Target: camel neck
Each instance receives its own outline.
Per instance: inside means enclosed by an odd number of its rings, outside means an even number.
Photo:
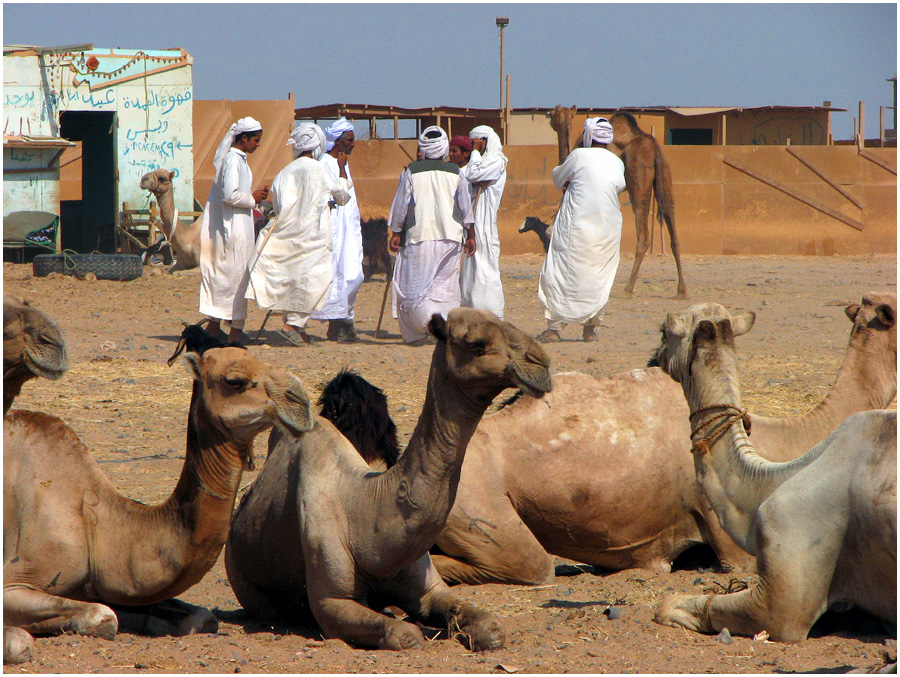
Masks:
[[[174,197],[172,189],[156,195],[160,212],[160,218],[166,238],[170,239],[174,231],[175,214]]]
[[[405,483],[407,512],[406,522],[417,541],[431,540],[425,547],[429,547],[444,524],[455,497],[466,448],[485,411],[497,393],[463,389],[449,374],[446,362],[446,345],[440,342],[434,352],[422,411],[407,448],[396,465],[386,473],[396,482]]]
[[[737,544],[751,554],[756,554],[755,525],[758,508],[778,487],[817,457],[817,453],[811,452],[800,459],[787,463],[772,462],[759,455],[752,441],[752,430],[749,436],[740,417],[722,417],[723,412],[741,411],[740,383],[733,349],[719,347],[713,359],[708,355],[697,356],[692,366],[690,380],[683,384],[692,415],[692,436],[698,480],[724,529]],[[708,452],[703,444],[697,444],[701,441],[708,443]]]

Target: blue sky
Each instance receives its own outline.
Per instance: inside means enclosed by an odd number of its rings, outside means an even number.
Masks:
[[[367,103],[416,107],[434,105],[498,107],[500,94],[498,16],[510,17],[505,34],[505,71],[511,78],[512,107],[575,105],[580,107],[821,105],[824,100],[849,111],[832,115],[836,138],[850,138],[860,99],[866,102],[866,134],[870,138],[878,135],[878,106],[893,106],[892,78],[897,73],[897,7],[895,3],[873,4],[543,4],[416,3],[412,4],[209,4],[171,3],[25,4],[3,3],[3,44],[69,45],[74,44],[143,49],[184,48],[194,56],[194,97],[200,99],[283,99],[293,91],[298,107],[332,103]],[[885,111],[887,128],[893,125],[893,111]]]

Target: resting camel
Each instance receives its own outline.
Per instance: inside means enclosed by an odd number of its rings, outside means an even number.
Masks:
[[[26,301],[21,300],[10,294],[3,294],[3,332],[4,362],[3,395],[4,417],[9,410],[12,403],[28,380],[39,377],[55,380],[59,379],[68,368],[65,338],[57,322],[45,313],[33,307]]]
[[[217,620],[206,610],[171,599],[197,583],[213,566],[224,544],[243,467],[250,462],[254,437],[277,422],[298,435],[312,427],[312,416],[308,399],[298,379],[236,347],[211,348],[202,355],[187,352],[184,358],[193,379],[184,468],[172,495],[160,505],[148,506],[119,494],[72,430],[53,415],[13,409],[4,420],[3,472],[4,492],[4,624],[17,629],[5,633],[4,662],[20,662],[30,651],[30,634],[76,633],[113,639],[120,627],[153,634],[182,634],[217,631]],[[155,606],[152,615],[129,613],[129,607],[166,602],[161,610]]]
[[[388,605],[396,605],[417,622],[448,625],[451,635],[461,633],[472,651],[500,648],[504,637],[498,618],[465,602],[441,580],[428,555],[453,503],[466,446],[481,417],[496,395],[507,387],[518,387],[537,398],[551,388],[548,360],[540,345],[522,332],[485,311],[457,307],[444,319],[434,314],[428,326],[436,341],[422,412],[408,446],[394,467],[375,473],[329,421],[319,417],[312,431],[297,437],[275,431],[270,435],[268,460],[235,514],[225,552],[226,572],[238,601],[252,614],[290,616],[309,609],[327,637],[337,637],[355,645],[398,650],[425,646],[419,627],[377,612]]]
[[[475,584],[493,582],[536,584],[548,583],[555,574],[551,554],[610,569],[639,567],[668,573],[676,556],[695,543],[708,542],[724,567],[751,568],[753,561],[722,532],[717,518],[699,490],[687,448],[690,433],[687,404],[678,385],[657,368],[647,368],[602,379],[576,373],[555,375],[553,392],[538,401],[526,395],[482,420],[470,442],[455,502],[437,544],[441,554],[432,554],[435,565],[446,582]],[[896,395],[896,294],[869,292],[860,304],[852,304],[844,311],[853,322],[847,351],[830,393],[812,411],[799,417],[782,419],[751,415],[753,439],[766,457],[781,461],[791,460],[822,440],[849,416],[859,411],[887,406]]]
[[[174,264],[167,272],[172,273],[176,271],[192,269],[199,266],[200,254],[200,233],[203,216],[198,217],[192,224],[185,224],[179,221],[175,207],[172,182],[175,172],[160,168],[146,174],[142,178],[140,184],[141,189],[149,191],[156,197],[160,211],[161,230],[174,251],[176,259]]]
[[[829,607],[858,607],[895,626],[897,611],[897,411],[874,410],[858,413],[845,420],[833,433],[796,460],[780,463],[760,457],[749,433],[754,429],[742,406],[734,338],[751,329],[756,315],[745,311],[730,312],[716,303],[696,304],[683,313],[669,313],[664,328],[665,351],[660,364],[682,387],[690,407],[692,451],[698,481],[728,534],[748,552],[757,556],[760,584],[738,593],[715,595],[672,595],[659,604],[654,619],[659,623],[709,633],[728,628],[731,633],[751,636],[765,630],[774,641],[795,642],[805,639],[814,623]]]
[[[621,158],[625,166],[626,185],[635,219],[637,242],[635,258],[629,280],[624,290],[625,295],[630,297],[633,293],[640,267],[650,244],[650,225],[648,221],[651,199],[655,195],[660,225],[665,222],[669,233],[672,253],[675,260],[678,280],[676,299],[688,298],[688,292],[683,276],[680,255],[680,247],[675,228],[674,211],[674,195],[670,168],[656,139],[640,129],[634,116],[626,112],[616,112],[609,119],[614,131],[614,145],[621,150]]]

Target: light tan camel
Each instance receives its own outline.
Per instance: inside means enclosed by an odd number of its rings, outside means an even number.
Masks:
[[[650,244],[649,212],[652,198],[656,198],[659,223],[665,222],[669,233],[672,253],[675,260],[678,279],[676,299],[688,298],[688,291],[684,281],[680,256],[680,247],[675,227],[674,212],[674,194],[670,167],[664,157],[660,146],[654,137],[642,131],[633,116],[626,112],[616,112],[609,119],[615,136],[612,144],[621,150],[621,158],[625,166],[625,180],[635,220],[637,241],[635,258],[629,280],[623,293],[630,297],[633,293],[640,267]]]
[[[35,634],[75,633],[112,639],[120,627],[153,634],[186,634],[197,631],[215,632],[218,623],[209,611],[171,599],[197,583],[213,566],[225,541],[243,467],[250,461],[254,437],[277,422],[298,434],[313,426],[308,397],[298,379],[234,346],[184,355],[193,380],[184,467],[172,495],[160,505],[150,507],[119,494],[73,431],[55,416],[13,409],[4,420],[4,529],[4,624]],[[31,641],[20,630],[4,641],[4,662],[19,662]],[[152,615],[128,613],[128,607],[165,602],[162,612],[155,606]]]
[[[696,304],[683,313],[669,313],[665,325],[666,352],[663,367],[681,384],[690,407],[692,450],[698,481],[727,531],[738,544],[757,557],[760,580],[756,586],[737,593],[717,595],[674,595],[662,601],[656,612],[656,622],[701,632],[718,632],[727,627],[731,633],[751,636],[765,630],[774,641],[793,642],[804,640],[815,621],[830,607],[858,607],[895,626],[897,611],[897,411],[874,410],[858,413],[845,420],[832,434],[801,457],[786,463],[772,462],[758,455],[748,430],[753,431],[742,405],[734,338],[749,330],[756,318],[752,312],[729,311],[715,303]]]
[[[446,321],[435,314],[428,327],[438,341],[434,351],[422,412],[409,444],[397,464],[383,472],[374,472],[329,421],[320,417],[312,431],[296,438],[272,432],[267,463],[235,513],[224,558],[230,583],[239,601],[250,613],[285,616],[309,609],[327,637],[338,637],[355,645],[399,650],[424,647],[424,636],[417,626],[377,612],[390,604],[398,606],[417,622],[448,625],[451,635],[461,633],[473,651],[502,647],[503,633],[498,618],[465,602],[441,580],[428,555],[452,505],[467,444],[486,408],[503,389],[516,386],[536,397],[551,389],[548,359],[539,344],[514,327],[483,311],[460,308],[451,311]]]
[[[3,344],[4,364],[3,387],[3,412],[5,416],[14,400],[20,392],[25,382],[33,378],[41,377],[53,380],[59,379],[68,368],[68,361],[64,335],[57,322],[45,313],[33,307],[27,302],[5,292],[3,299]]]
[[[432,556],[436,567],[446,582],[474,584],[492,582],[539,584],[550,582],[555,574],[551,554],[610,569],[637,567],[667,572],[678,554],[695,543],[710,543],[724,566],[751,567],[752,561],[721,529],[718,520],[697,486],[689,448],[688,408],[679,386],[656,367],[604,378],[572,373],[554,376],[554,390],[541,401],[525,396],[482,420],[468,447],[455,503],[436,543],[441,552]],[[774,460],[791,460],[822,440],[853,412],[888,406],[896,394],[896,294],[872,292],[844,310],[853,323],[846,354],[831,391],[819,405],[803,416],[781,419],[752,415],[752,438],[765,456]]]
[[[162,231],[173,250],[176,260],[167,272],[172,273],[176,271],[192,269],[199,266],[200,256],[200,234],[203,216],[198,217],[191,225],[179,222],[175,208],[172,182],[175,172],[160,168],[144,175],[141,180],[140,187],[152,193],[156,198],[159,206]]]
[[[557,104],[551,112],[550,119],[550,123],[551,127],[556,133],[558,141],[558,161],[561,165],[571,151],[571,132],[574,116],[577,110],[576,105],[569,108]]]

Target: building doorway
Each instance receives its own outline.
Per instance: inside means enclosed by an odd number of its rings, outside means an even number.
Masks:
[[[61,247],[80,253],[98,252],[113,253],[115,248],[115,225],[117,221],[118,205],[116,147],[116,113],[100,111],[68,111],[60,114],[60,136],[66,140],[82,142],[81,199],[60,201],[60,225]]]

